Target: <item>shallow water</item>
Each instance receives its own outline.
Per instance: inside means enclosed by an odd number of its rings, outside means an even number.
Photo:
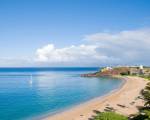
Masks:
[[[81,103],[96,97],[104,95],[112,90],[117,88],[122,84],[121,80],[109,78],[94,78],[80,77],[80,74],[84,73],[95,72],[100,68],[18,68],[6,68],[8,69],[1,68],[0,71],[0,120],[18,120],[29,119],[38,117],[49,114],[53,114],[60,111]]]

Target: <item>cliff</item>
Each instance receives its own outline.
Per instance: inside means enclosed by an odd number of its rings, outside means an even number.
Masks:
[[[136,66],[123,66],[125,67],[121,66],[123,67],[112,67],[114,68],[108,67],[103,68],[99,71],[94,73],[84,74],[80,75],[83,77],[93,77],[108,76],[123,75],[134,75],[143,77],[147,77],[150,78],[150,67]]]
[[[122,75],[126,75],[129,74],[130,70],[128,67],[115,67],[117,68],[109,69],[104,68],[99,71],[94,73],[84,74],[80,75],[83,77],[93,77],[106,76]]]

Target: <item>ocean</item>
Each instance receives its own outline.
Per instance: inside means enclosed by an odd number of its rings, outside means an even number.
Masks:
[[[86,68],[80,67],[60,67],[62,68],[56,67],[58,68],[0,68],[0,120],[27,120],[38,119],[47,115],[52,115],[60,112],[87,101],[97,97],[102,96],[119,87],[124,81],[112,78],[98,78],[90,77],[92,78],[85,77],[81,77],[80,74],[94,72],[98,71],[101,68],[93,67],[84,67]]]

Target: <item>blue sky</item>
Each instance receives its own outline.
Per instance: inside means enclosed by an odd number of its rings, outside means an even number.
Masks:
[[[69,48],[70,52],[72,50],[71,45],[76,46],[73,49],[73,53],[81,51],[80,47],[83,43],[86,46],[94,46],[99,45],[93,50],[97,50],[100,46],[99,43],[92,42],[88,40],[86,36],[90,36],[90,40],[93,34],[102,33],[106,33],[118,35],[121,32],[126,31],[133,32],[138,31],[143,32],[148,34],[150,25],[150,0],[0,0],[0,66],[29,66],[46,65],[50,66],[55,64],[58,65],[75,66],[77,58],[79,58],[85,53],[78,55],[66,52],[59,58],[55,55],[62,54],[56,51],[63,51],[63,48]],[[86,65],[92,66],[99,65],[104,65],[108,63],[111,65],[119,63],[122,64],[120,61],[108,62],[101,62],[97,63],[97,61],[102,59],[93,58]],[[147,64],[146,58],[144,58],[144,61],[137,58],[136,60],[132,60],[126,63],[134,64]],[[48,46],[49,46],[44,54],[47,58],[41,61],[39,50],[43,49]],[[106,52],[109,51],[109,47],[108,49],[99,51],[105,51],[98,53],[99,54],[106,57]],[[72,56],[66,57],[66,54],[72,55],[76,55],[76,59]],[[22,64],[21,60],[26,61],[26,60],[31,62],[26,62],[26,64]],[[57,53],[53,55],[48,53],[53,51]],[[122,58],[119,56],[114,56],[118,59]],[[85,63],[85,58],[80,59]],[[65,61],[63,57],[70,59]],[[136,48],[136,52],[140,49]],[[7,63],[5,63],[5,59],[7,59]],[[17,64],[19,60],[21,64]],[[147,48],[146,50],[142,52],[147,52]],[[92,53],[88,55],[95,54],[95,53]],[[17,60],[17,63],[13,62]],[[51,50],[48,49],[55,49]],[[145,42],[142,43],[145,44]]]

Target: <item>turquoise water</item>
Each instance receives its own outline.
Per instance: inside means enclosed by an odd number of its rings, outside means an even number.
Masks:
[[[36,119],[44,116],[48,114],[53,114],[61,111],[96,97],[104,95],[114,89],[120,86],[123,81],[115,79],[109,78],[94,78],[80,77],[80,74],[84,73],[95,72],[100,68],[6,68],[0,68],[0,120],[21,120]]]

